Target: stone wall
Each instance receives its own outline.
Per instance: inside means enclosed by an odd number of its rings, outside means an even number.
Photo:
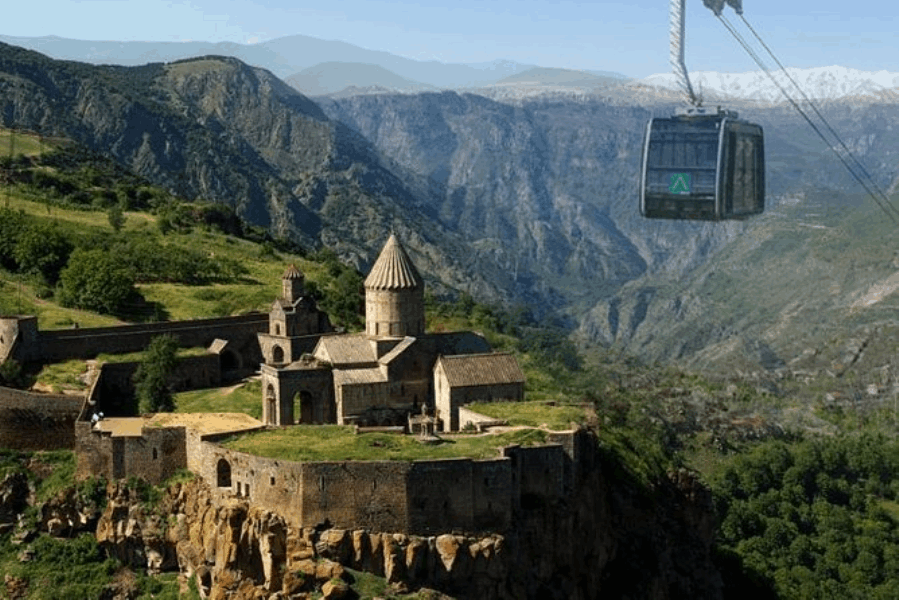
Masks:
[[[27,354],[29,350],[34,351],[37,347],[37,321],[35,316],[9,316],[0,318],[0,364],[11,358],[24,362],[34,359]]]
[[[153,337],[164,334],[174,335],[182,347],[208,347],[216,339],[229,339],[229,347],[242,355],[244,364],[257,364],[263,360],[258,346],[257,333],[268,331],[268,315],[260,313],[240,316],[95,328],[41,331],[33,342],[19,333],[19,340],[13,358],[24,361],[56,362],[76,358],[92,358],[101,353],[126,353],[145,349]]]
[[[411,526],[406,494],[407,478],[413,463],[390,461],[362,462],[357,461],[304,463],[302,470],[302,524],[312,526],[329,522],[332,526],[347,528],[356,526],[379,531],[409,531]]]
[[[93,430],[90,422],[75,423],[76,479],[84,479],[91,476],[101,476],[111,480],[132,477],[140,477],[153,484],[160,483],[187,465],[186,446],[186,431],[184,427],[143,427],[140,436],[124,436],[116,437]]]
[[[406,483],[408,496],[410,524],[407,530],[419,534],[429,534],[460,529],[471,531],[504,531],[511,522],[512,497],[510,460],[500,459],[474,461],[468,458],[436,461],[420,461],[413,463]]]
[[[503,449],[503,455],[511,459],[511,468],[513,496],[519,503],[516,507],[532,508],[564,497],[572,485],[565,479],[572,471],[569,458],[561,445],[554,444],[545,446],[529,447],[511,446]]]
[[[566,463],[569,459],[561,445],[507,449],[507,456],[487,460],[455,459],[407,462],[393,461],[346,461],[302,463],[265,458],[232,451],[217,444],[215,436],[204,438],[192,432],[187,433],[187,467],[202,477],[219,496],[244,498],[258,508],[276,512],[296,527],[324,525],[345,528],[365,528],[374,531],[397,531],[425,535],[452,530],[465,531],[503,531],[511,526],[513,509],[520,504],[519,493],[528,494],[526,502],[552,502],[565,492]]]
[[[136,362],[123,362],[121,363],[105,363],[100,366],[99,378],[91,398],[96,402],[96,410],[103,411],[107,417],[114,416],[125,416],[133,414],[134,398],[135,391],[133,377],[140,363]],[[176,391],[214,387],[222,382],[221,361],[218,355],[210,353],[203,355],[180,358],[175,369],[167,379],[172,390]]]
[[[458,431],[463,425],[460,421],[459,408],[468,404],[479,402],[520,401],[523,397],[523,385],[519,383],[457,387],[450,387],[444,378],[435,372],[435,379],[437,383],[435,387],[435,406],[438,416],[442,422],[444,431]]]
[[[85,395],[43,394],[0,387],[0,447],[25,450],[70,449],[75,445],[74,425],[85,403]]]

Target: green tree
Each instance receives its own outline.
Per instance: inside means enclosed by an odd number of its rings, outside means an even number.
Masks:
[[[135,291],[134,278],[118,260],[101,250],[90,250],[78,249],[72,253],[67,266],[60,275],[59,301],[65,306],[74,307],[105,313],[117,313],[121,311],[127,298]]]
[[[168,378],[174,370],[177,364],[178,342],[172,335],[165,334],[153,338],[148,346],[143,359],[134,376],[136,396],[140,413],[172,412],[175,408],[172,392],[168,384]]]
[[[68,238],[53,225],[44,223],[36,223],[27,227],[19,236],[14,251],[14,258],[21,271],[42,275],[48,284],[55,284],[59,278],[61,269],[66,265],[73,247]]]
[[[9,269],[17,268],[17,264],[14,254],[20,236],[26,227],[26,219],[23,213],[11,210],[6,207],[0,210],[0,265]]]

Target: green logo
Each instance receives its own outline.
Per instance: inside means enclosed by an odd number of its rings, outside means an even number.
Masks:
[[[673,194],[689,194],[691,190],[690,183],[690,173],[673,173],[671,176],[668,191]]]

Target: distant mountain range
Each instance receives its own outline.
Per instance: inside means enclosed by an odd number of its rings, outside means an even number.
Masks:
[[[522,70],[485,89],[461,91],[342,93],[308,98],[265,70],[232,58],[206,57],[136,67],[102,66],[59,60],[0,43],[0,121],[1,125],[69,137],[122,163],[152,181],[184,196],[229,204],[249,220],[309,246],[324,244],[364,271],[391,230],[401,237],[436,293],[455,287],[483,300],[528,305],[539,317],[562,317],[587,340],[616,347],[648,359],[766,370],[840,359],[843,340],[856,339],[855,328],[899,332],[899,278],[895,226],[867,203],[858,186],[790,107],[734,101],[732,106],[765,128],[768,211],[745,222],[693,223],[642,220],[637,209],[637,185],[643,132],[648,118],[670,114],[681,102],[677,93],[648,84],[574,72]],[[827,102],[822,111],[883,190],[899,189],[899,102],[854,98]]]
[[[866,71],[839,66],[828,66],[808,69],[786,68],[789,78],[780,71],[773,72],[776,81],[799,102],[803,97],[796,91],[790,80],[794,80],[809,98],[830,100],[856,96],[878,96],[885,93],[895,95],[899,82],[899,72],[877,71]],[[733,98],[775,102],[786,101],[778,86],[762,71],[740,73],[696,72],[689,75],[695,90],[717,99]],[[672,89],[679,89],[673,74],[654,74],[642,80],[645,83]]]
[[[99,64],[135,66],[153,62],[166,62],[209,55],[234,57],[250,65],[266,69],[310,95],[334,93],[349,87],[362,88],[376,87],[405,91],[439,88],[469,88],[493,85],[506,78],[536,67],[505,60],[471,64],[450,64],[433,61],[416,61],[385,52],[365,49],[345,42],[329,41],[301,35],[288,36],[262,43],[249,45],[226,42],[130,42],[73,40],[54,36],[40,37],[20,37],[0,35],[0,41],[17,46],[35,50],[53,58]],[[623,79],[624,75],[608,72],[584,73],[588,76],[593,75]]]

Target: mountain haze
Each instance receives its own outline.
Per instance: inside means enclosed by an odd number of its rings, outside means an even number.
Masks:
[[[648,117],[669,115],[677,105],[676,96],[632,81],[580,91],[557,85],[508,84],[492,91],[352,94],[310,100],[268,72],[231,58],[210,57],[136,67],[102,67],[53,60],[24,49],[0,45],[0,112],[4,125],[70,137],[110,156],[153,181],[181,194],[233,205],[245,218],[309,245],[325,244],[364,270],[390,231],[397,232],[438,291],[451,287],[485,300],[529,304],[537,315],[563,315],[583,338],[654,360],[775,370],[802,356],[829,356],[861,326],[887,331],[899,320],[891,300],[899,267],[892,258],[890,222],[865,199],[857,184],[800,118],[785,107],[736,102],[730,105],[766,129],[768,208],[765,215],[742,222],[696,223],[642,220],[637,211],[637,184],[643,133]],[[823,112],[883,190],[899,187],[899,105],[877,98],[825,104]]]
[[[472,87],[492,84],[503,78],[533,67],[504,60],[469,65],[413,60],[381,51],[368,50],[345,42],[323,40],[309,36],[297,35],[284,37],[257,44],[240,44],[229,42],[129,42],[73,40],[54,36],[42,37],[17,37],[0,35],[0,41],[37,51],[54,58],[100,64],[111,64],[125,66],[137,66],[152,62],[168,62],[210,55],[229,56],[253,66],[263,68],[282,78],[291,76],[322,63],[348,63],[376,65],[404,79],[421,82],[437,88]]]
[[[284,81],[305,95],[314,96],[332,94],[351,88],[374,89],[389,91],[421,91],[431,89],[433,86],[403,78],[377,65],[358,63],[324,62],[287,77]]]

